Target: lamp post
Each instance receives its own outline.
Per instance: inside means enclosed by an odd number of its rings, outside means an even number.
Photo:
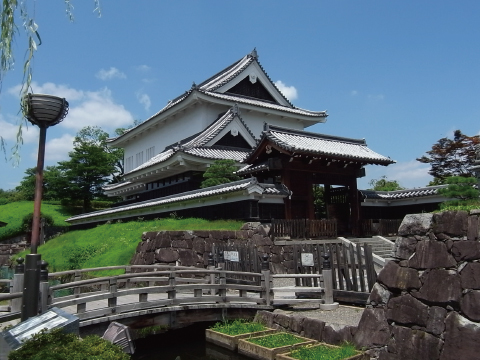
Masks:
[[[37,249],[40,239],[40,223],[41,205],[43,190],[43,175],[46,135],[46,131],[48,127],[56,125],[64,119],[68,112],[68,102],[63,98],[50,95],[38,94],[26,94],[22,100],[22,106],[23,114],[28,121],[39,127],[40,132],[36,173],[35,191],[34,200],[34,209],[32,225],[31,248],[31,253],[26,255],[23,296],[22,302],[21,321],[24,321],[38,314],[39,284],[40,286],[40,267],[41,255],[37,253]]]

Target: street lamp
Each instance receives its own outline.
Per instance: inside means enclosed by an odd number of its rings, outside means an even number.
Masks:
[[[40,283],[40,267],[41,255],[37,253],[37,249],[40,239],[40,223],[41,205],[43,189],[43,175],[46,135],[46,131],[48,127],[56,125],[64,119],[68,112],[68,102],[63,98],[50,95],[38,94],[26,94],[22,100],[22,108],[23,114],[27,120],[33,124],[38,126],[40,130],[36,176],[34,202],[34,209],[32,225],[31,248],[31,253],[26,256],[23,295],[21,320],[24,321],[31,317],[36,316],[38,312],[39,285]]]

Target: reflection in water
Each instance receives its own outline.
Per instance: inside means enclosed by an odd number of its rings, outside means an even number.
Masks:
[[[137,340],[135,343],[136,349],[136,353],[132,356],[132,360],[229,360],[252,360],[246,357],[209,343],[205,342],[205,329],[212,325],[211,323],[198,323],[182,329],[169,331],[163,334],[150,336],[144,339]]]

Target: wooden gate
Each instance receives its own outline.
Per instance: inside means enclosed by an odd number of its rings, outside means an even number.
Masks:
[[[341,240],[327,240],[312,244],[304,243],[294,245],[294,251],[293,258],[296,274],[318,274],[322,271],[324,259],[321,255],[329,254],[333,277],[334,299],[336,301],[360,304],[365,304],[376,280],[377,276],[374,266],[371,246],[367,244],[344,245]],[[296,279],[296,286],[315,286],[322,285],[316,283],[317,279],[308,277]],[[301,297],[305,295],[299,293],[298,296]]]
[[[212,248],[212,252],[214,256],[214,262],[216,267],[222,264],[222,266],[225,270],[247,272],[261,273],[261,260],[256,249],[253,245],[239,244],[215,243]],[[259,285],[260,277],[253,277],[238,275],[230,275],[226,277],[227,283],[230,283]]]

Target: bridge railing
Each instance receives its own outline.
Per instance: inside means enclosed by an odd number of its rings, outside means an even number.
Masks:
[[[60,276],[73,275],[72,280],[62,284],[50,285],[47,280],[40,284],[41,299],[39,312],[45,311],[51,307],[65,308],[69,312],[74,314],[82,320],[92,319],[104,316],[122,314],[134,311],[141,311],[155,308],[201,304],[214,304],[218,305],[236,303],[258,305],[267,307],[271,305],[270,294],[271,282],[269,270],[258,273],[247,273],[248,276],[260,278],[259,285],[227,284],[226,277],[245,275],[246,272],[228,271],[211,267],[209,269],[153,265],[151,266],[133,266],[125,267],[130,272],[119,275],[78,280],[82,273],[125,268],[116,266],[68,271],[49,274],[48,278],[56,278]],[[11,320],[20,317],[22,291],[9,294],[0,295],[0,300],[11,300],[20,301],[20,307],[10,307],[7,313],[0,314],[0,322]],[[54,296],[58,291],[70,289],[71,295],[61,296]],[[141,272],[131,272],[145,270]]]
[[[208,269],[159,265],[132,266],[124,267],[120,266],[96,268],[68,271],[47,274],[46,265],[42,263],[40,290],[39,313],[42,313],[52,307],[64,308],[67,312],[74,314],[82,321],[115,315],[130,316],[160,311],[159,308],[171,308],[176,306],[203,305],[219,307],[242,306],[271,309],[273,305],[273,277],[269,269],[268,255],[263,256],[261,273],[225,270],[213,266],[213,256],[209,261]],[[0,315],[0,323],[20,317],[23,282],[23,272],[15,273],[10,294],[0,294],[0,299],[12,300],[9,312]],[[317,291],[325,291],[325,304],[333,303],[330,266],[325,267],[321,276],[325,284],[324,289],[313,289]],[[125,268],[126,274],[85,279],[81,279],[81,274],[87,272],[119,269]],[[241,275],[259,279],[251,284],[229,283],[226,279]],[[74,274],[63,284],[50,285],[48,279]],[[71,289],[71,294],[63,296],[55,296],[57,291]],[[299,287],[286,290],[298,291]],[[296,277],[292,274],[283,276]],[[277,287],[275,291],[282,291]]]

